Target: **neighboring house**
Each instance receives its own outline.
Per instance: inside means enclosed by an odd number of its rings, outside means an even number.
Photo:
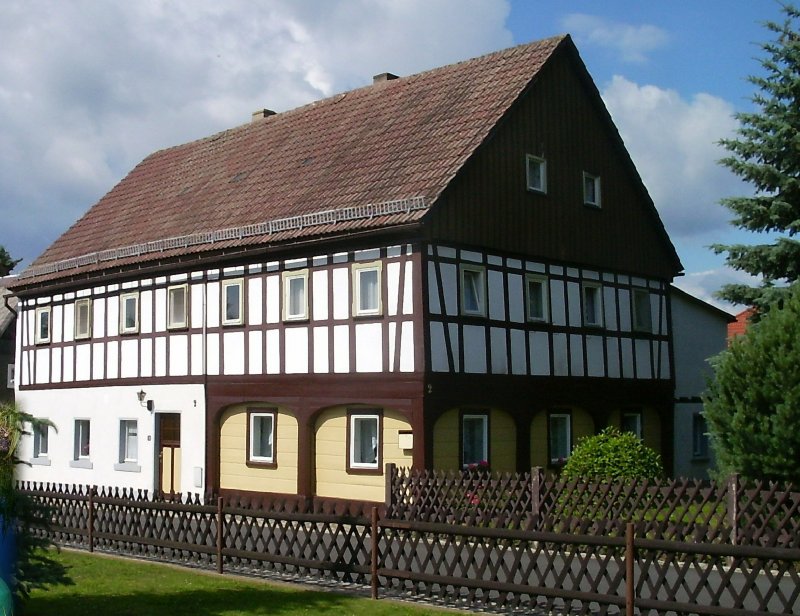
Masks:
[[[16,326],[16,310],[17,298],[8,291],[6,285],[13,281],[13,277],[0,277],[0,401],[14,401],[15,356]]]
[[[735,315],[734,321],[729,324],[727,330],[727,336],[729,343],[737,336],[742,335],[746,332],[755,309],[751,307],[742,311]]]
[[[634,430],[672,462],[673,390],[669,287],[682,265],[571,38],[559,36],[404,78],[379,75],[374,84],[283,113],[259,112],[249,124],[148,156],[23,272],[14,289],[20,298],[19,395],[31,413],[51,419],[59,428],[23,442],[24,457],[34,464],[20,471],[23,478],[186,491],[271,492],[321,497],[384,500],[384,464],[451,470],[482,462],[499,471],[561,466],[577,439],[612,423]]]
[[[673,473],[674,477],[708,478],[708,470],[714,467],[713,453],[710,447],[706,423],[702,413],[703,409],[702,396],[707,387],[707,381],[713,374],[709,359],[726,349],[728,327],[736,320],[732,315],[673,286],[671,290],[671,310],[675,373],[675,409],[674,424],[675,444]]]

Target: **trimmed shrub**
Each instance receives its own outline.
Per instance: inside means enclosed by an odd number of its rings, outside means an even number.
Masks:
[[[602,478],[606,479],[621,478],[629,479],[642,478],[655,478],[663,475],[663,467],[660,455],[652,449],[648,447],[635,435],[629,432],[620,432],[617,428],[607,427],[599,434],[581,439],[576,446],[562,470],[561,477],[565,479],[590,478]]]

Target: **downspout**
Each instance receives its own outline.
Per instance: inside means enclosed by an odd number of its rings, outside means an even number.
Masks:
[[[9,297],[10,299],[13,295],[12,294],[8,294],[3,296],[4,304],[7,309],[13,314],[15,319],[17,318],[18,314],[16,310],[10,306],[9,301]]]

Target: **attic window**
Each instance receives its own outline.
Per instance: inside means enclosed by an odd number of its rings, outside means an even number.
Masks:
[[[601,192],[600,177],[584,172],[583,175],[583,182],[584,204],[588,206],[599,208],[601,207]]]
[[[526,160],[527,190],[546,194],[547,190],[546,167],[546,160],[542,158],[528,154]]]

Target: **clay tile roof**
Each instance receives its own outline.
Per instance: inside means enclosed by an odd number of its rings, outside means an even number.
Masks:
[[[160,256],[212,249],[198,234],[323,212],[348,214],[326,224],[290,225],[282,232],[270,229],[268,238],[259,229],[217,237],[230,245],[255,244],[418,221],[550,57],[568,37],[562,36],[522,45],[463,62],[353,90],[286,112],[272,115],[200,140],[156,152],[145,159],[57,240],[21,275],[21,282],[36,282],[104,268],[146,261],[154,257],[132,248],[151,241],[190,236],[195,239],[162,246]],[[384,213],[368,211],[369,216],[350,215],[352,208],[397,201],[398,206]],[[117,249],[131,247],[128,253],[119,254]],[[216,240],[213,249],[226,245]]]

